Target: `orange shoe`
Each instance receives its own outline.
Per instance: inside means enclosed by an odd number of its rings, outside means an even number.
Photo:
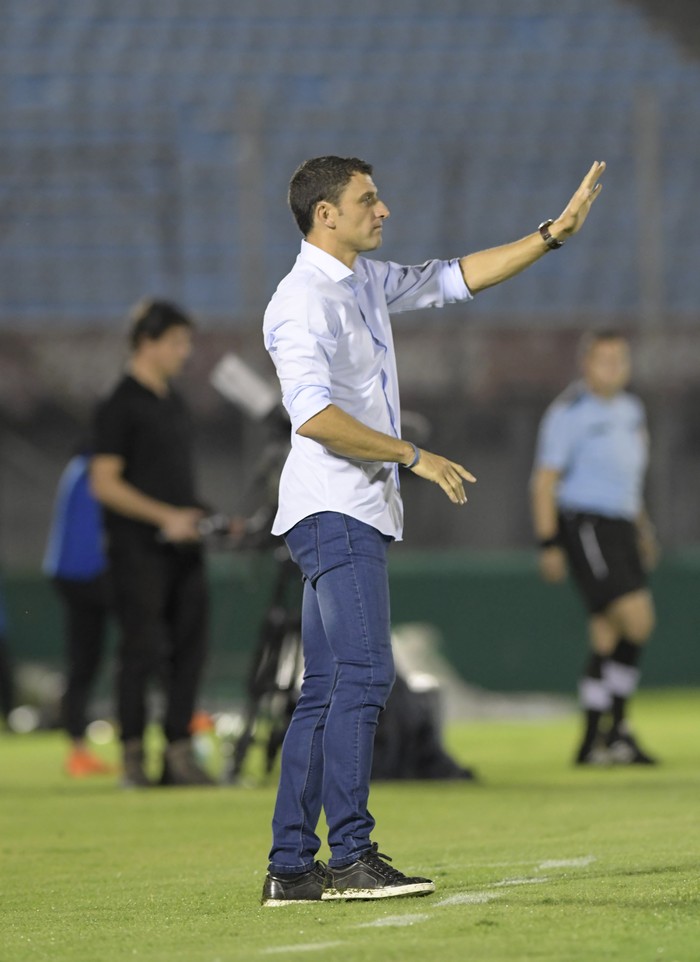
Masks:
[[[117,771],[115,767],[105,762],[85,749],[73,749],[66,760],[65,767],[66,774],[75,778],[87,777],[95,775],[102,775],[113,774]]]
[[[203,710],[196,710],[190,720],[189,731],[192,735],[212,733],[215,729],[214,721],[209,713]]]

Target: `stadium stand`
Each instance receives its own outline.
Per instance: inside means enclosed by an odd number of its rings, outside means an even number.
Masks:
[[[108,324],[145,290],[182,300],[210,323],[256,323],[271,288],[288,266],[298,239],[284,202],[288,175],[301,160],[316,153],[353,153],[372,160],[384,198],[395,211],[385,250],[395,260],[414,262],[502,242],[557,213],[591,160],[607,159],[605,226],[577,239],[577,257],[547,258],[515,285],[504,285],[474,306],[474,317],[507,316],[513,324],[561,322],[579,312],[634,315],[639,298],[636,104],[645,90],[657,104],[662,148],[663,249],[671,251],[662,276],[667,311],[681,321],[695,318],[700,297],[700,231],[683,216],[689,197],[696,193],[700,133],[688,105],[698,101],[700,68],[628,1],[608,0],[593,7],[584,0],[435,0],[428,8],[414,0],[356,1],[351,7],[327,0],[99,0],[8,0],[0,13],[0,204],[2,208],[0,326]],[[675,243],[678,223],[685,223],[683,246]]]

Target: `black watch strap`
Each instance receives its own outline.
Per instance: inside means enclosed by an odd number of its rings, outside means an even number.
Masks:
[[[564,242],[552,236],[549,230],[554,221],[550,218],[539,225],[538,230],[548,248],[554,250],[562,247]]]

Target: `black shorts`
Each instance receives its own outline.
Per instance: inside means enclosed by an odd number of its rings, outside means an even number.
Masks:
[[[619,518],[611,518],[589,513],[561,512],[559,518],[559,534],[562,546],[568,557],[571,573],[591,613],[600,613],[612,602],[623,595],[646,588],[647,579],[638,548],[637,529],[633,522]]]

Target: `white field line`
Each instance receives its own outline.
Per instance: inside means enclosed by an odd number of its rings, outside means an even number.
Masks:
[[[596,856],[592,855],[588,855],[577,858],[552,860],[543,861],[537,866],[536,871],[548,870],[554,868],[560,868],[569,867],[576,868],[585,867],[596,861]]]
[[[596,861],[596,856],[592,855],[571,858],[547,860],[540,862],[536,859],[483,862],[478,860],[462,863],[453,863],[452,868],[469,868],[473,867],[484,868],[490,868],[532,866],[536,871],[562,867],[584,867]]]
[[[415,913],[417,914],[389,916],[372,921],[373,922],[361,923],[355,928],[398,927],[408,926],[425,921],[431,916],[426,913]]]
[[[291,952],[303,952],[317,950],[322,950],[332,948],[336,948],[345,944],[343,941],[328,941],[330,942],[302,944],[297,943],[292,945],[270,947],[260,950],[260,954],[270,955]]]
[[[471,893],[458,893],[448,897],[436,903],[434,907],[438,907],[467,904],[484,904],[494,900],[500,898],[500,893],[488,892],[475,892]]]
[[[551,880],[547,877],[542,877],[538,878],[518,878],[506,879],[493,883],[488,887],[495,888],[513,886],[518,886],[536,884],[542,884]]]
[[[469,904],[483,904],[500,897],[500,893],[485,891],[487,892],[458,893],[434,903],[434,908],[456,905]],[[573,858],[546,860],[541,862],[534,867],[534,871],[541,871],[546,869],[572,867],[570,868],[583,868],[596,861],[596,856],[591,855]],[[515,878],[505,879],[492,883],[487,887],[491,889],[533,884],[542,884],[551,881],[550,877],[545,876],[534,878]],[[481,863],[479,867],[511,867],[521,865],[533,865],[532,859],[528,861],[522,861],[491,863]]]
[[[478,867],[480,868],[507,867],[532,866],[536,860],[530,859],[526,860],[501,861],[495,862],[482,862],[476,861],[465,863],[459,867]]]
[[[490,891],[456,893],[433,904],[432,908],[436,908],[461,905],[472,905],[485,904],[501,897],[501,893]],[[427,921],[430,917],[430,913],[416,913],[414,914],[389,916],[353,926],[357,929],[388,927],[406,927]],[[287,952],[301,952],[336,948],[346,943],[342,941],[328,942],[269,947],[259,952],[265,955],[281,954]],[[591,855],[576,858],[547,860],[541,862],[533,869],[537,871],[555,868],[583,868],[596,861],[596,857]],[[504,879],[489,885],[489,889],[534,884],[544,884],[552,880],[547,876],[536,878],[514,878]],[[510,867],[518,865],[533,865],[532,860],[496,863],[481,863],[481,867]]]

